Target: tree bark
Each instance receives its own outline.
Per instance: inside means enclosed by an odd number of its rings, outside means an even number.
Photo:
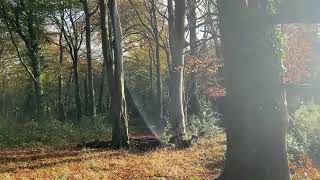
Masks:
[[[170,99],[170,121],[172,129],[172,132],[174,132],[174,135],[177,140],[180,141],[184,139],[186,135],[186,127],[184,114],[183,101],[183,77],[184,55],[184,47],[185,43],[184,30],[185,23],[186,5],[186,0],[175,0],[175,8],[174,13],[175,17],[173,30],[174,36],[174,40],[172,45],[171,43],[172,53],[172,64],[171,85],[171,89],[172,93]]]
[[[129,147],[128,126],[126,103],[124,88],[124,78],[123,59],[122,38],[122,33],[120,19],[118,12],[117,1],[115,0],[109,0],[109,4],[110,14],[113,32],[114,38],[113,44],[114,56],[114,65],[115,71],[114,75],[115,79],[115,99],[114,103],[116,115],[116,122],[114,120],[112,141],[113,145],[117,148]]]
[[[197,22],[196,9],[197,1],[195,0],[188,0],[188,5],[189,9],[188,14],[189,33],[190,43],[190,55],[194,58],[198,56],[197,34]],[[191,115],[199,115],[201,111],[201,106],[198,93],[198,79],[197,72],[192,72],[190,76],[191,76],[189,84],[188,93],[190,100],[189,99],[188,109],[188,113]]]
[[[74,49],[73,62],[73,71],[75,87],[75,92],[76,108],[77,120],[79,121],[82,117],[82,109],[81,102],[80,85],[79,72],[78,67],[78,63],[79,59],[78,54],[76,49]]]
[[[157,98],[156,96],[157,102],[157,107],[159,115],[159,120],[161,125],[164,126],[165,126],[165,124],[163,118],[163,102],[162,98],[163,94],[162,89],[162,83],[161,68],[160,49],[160,33],[158,29],[158,23],[156,5],[155,0],[151,0],[151,9],[150,16],[151,14],[150,20],[154,38],[155,48],[154,46],[155,52],[156,67],[156,71],[157,83],[156,81],[157,87]]]
[[[96,112],[95,95],[95,91],[93,82],[92,63],[92,58],[91,39],[91,22],[90,17],[91,19],[90,11],[88,5],[88,1],[86,0],[80,0],[82,3],[84,8],[85,16],[85,22],[86,26],[85,27],[86,35],[86,39],[87,63],[87,76],[88,83],[87,81],[88,89],[88,112],[89,116],[94,117],[96,116]]]
[[[225,76],[225,83],[227,92],[225,108],[225,121],[227,137],[227,151],[224,171],[222,179],[227,180],[290,180],[286,146],[286,132],[288,121],[288,116],[286,108],[284,90],[281,86],[281,60],[276,55],[271,36],[274,26],[268,20],[267,8],[262,6],[258,0],[249,1],[249,5],[241,1],[227,0],[219,1],[220,30],[222,38]]]
[[[115,0],[108,0],[109,11],[111,19],[111,23],[108,28],[108,16],[107,11],[108,9],[106,0],[99,0],[100,8],[100,16],[101,20],[100,22],[102,38],[103,55],[106,66],[109,89],[111,96],[111,116],[113,124],[112,133],[112,145],[116,148],[125,148],[129,147],[128,126],[127,116],[126,111],[126,105],[124,91],[124,75],[123,71],[122,42],[122,35],[120,21],[118,13],[117,4]],[[112,53],[109,33],[108,29],[112,29],[114,37],[113,49],[114,51],[114,58],[113,60]]]
[[[64,102],[63,101],[63,77],[62,73],[63,61],[64,56],[63,43],[63,30],[61,30],[59,37],[59,49],[60,53],[59,58],[59,67],[58,84],[58,107],[59,119],[61,120],[65,120]]]
[[[99,91],[98,104],[98,110],[101,114],[103,111],[104,105],[105,89],[105,85],[106,69],[106,65],[104,61],[103,64],[101,75],[101,79]]]

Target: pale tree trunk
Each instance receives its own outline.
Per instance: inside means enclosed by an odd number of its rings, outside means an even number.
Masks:
[[[248,5],[243,1],[225,0],[220,2],[219,6],[220,18],[220,30],[222,38],[225,75],[225,83],[227,92],[225,108],[225,121],[227,137],[227,150],[225,167],[223,175],[220,179],[229,180],[290,180],[288,164],[286,144],[286,132],[288,120],[284,91],[280,82],[281,61],[275,54],[275,50],[272,46],[271,36],[273,28],[272,24],[268,22],[266,8],[257,0],[248,1]]]
[[[195,0],[188,0],[188,5],[189,9],[188,14],[188,20],[190,40],[190,53],[193,58],[196,58],[198,55],[197,34],[197,22],[196,9],[197,1]],[[201,106],[198,93],[198,79],[197,72],[192,72],[191,75],[188,90],[189,100],[188,109],[188,113],[191,115],[199,115],[201,110]]]
[[[184,113],[183,100],[184,102],[183,95],[183,83],[184,49],[185,43],[184,30],[185,24],[186,4],[186,0],[176,0],[175,5],[175,12],[174,10],[175,17],[173,30],[174,36],[174,40],[172,45],[171,43],[172,55],[172,72],[171,77],[170,112],[170,117],[169,117],[172,129],[172,131],[178,142],[184,139],[186,135],[186,127]]]
[[[114,75],[115,79],[115,100],[113,106],[115,106],[115,113],[116,121],[114,121],[113,130],[113,135],[112,139],[113,145],[118,148],[127,147],[129,146],[128,127],[127,111],[126,106],[126,102],[124,90],[124,78],[123,59],[122,38],[122,33],[120,19],[118,12],[117,1],[115,0],[109,0],[109,4],[111,20],[114,38],[113,44],[114,56],[114,63],[115,71]]]
[[[87,77],[88,97],[88,112],[89,116],[94,117],[96,116],[95,94],[94,84],[93,83],[92,62],[92,58],[91,39],[91,21],[90,16],[91,18],[90,11],[88,5],[88,1],[86,0],[80,0],[82,3],[84,8],[85,16],[85,24],[86,24],[85,28],[86,34],[86,40],[87,66]]]
[[[114,37],[114,42],[113,46],[114,50],[114,60],[112,57],[112,53],[111,49],[110,38],[108,35],[108,25],[107,4],[106,0],[99,0],[100,8],[101,24],[102,42],[104,62],[106,63],[107,71],[108,83],[110,91],[111,97],[111,117],[113,122],[112,135],[112,145],[116,148],[125,148],[129,147],[128,126],[125,97],[124,90],[124,75],[123,68],[122,35],[120,21],[118,13],[117,5],[116,1],[112,0],[108,1],[109,8],[109,12],[111,17],[111,21],[112,27],[109,26],[109,29],[112,28]]]

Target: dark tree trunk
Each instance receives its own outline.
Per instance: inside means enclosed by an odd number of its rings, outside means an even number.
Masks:
[[[83,4],[85,15],[85,21],[86,25],[85,27],[86,35],[86,39],[87,63],[87,77],[88,83],[87,81],[88,89],[88,112],[89,116],[93,117],[96,116],[95,94],[94,84],[93,81],[92,58],[91,39],[91,28],[90,11],[88,5],[88,1],[86,0],[80,0]]]
[[[280,82],[281,61],[275,54],[275,50],[272,45],[271,36],[274,26],[268,23],[268,14],[265,7],[257,0],[249,1],[247,5],[244,1],[225,0],[220,2],[219,6],[220,18],[220,30],[222,38],[225,75],[225,83],[227,92],[225,108],[225,121],[227,136],[227,150],[225,167],[223,177],[224,180],[290,180],[286,146],[286,132],[288,120],[288,116],[286,108],[284,91]]]
[[[99,91],[98,104],[98,110],[101,114],[103,112],[104,104],[104,98],[106,93],[105,92],[105,85],[106,69],[106,65],[104,61],[103,64],[101,75],[101,79]]]
[[[75,49],[74,51],[73,67],[74,82],[75,86],[75,94],[76,110],[77,118],[78,122],[80,120],[82,116],[81,102],[80,85],[79,73],[78,66],[78,54]]]
[[[59,49],[60,53],[59,60],[59,67],[58,84],[58,109],[59,119],[61,120],[65,120],[64,102],[63,101],[63,78],[62,74],[63,60],[64,56],[63,43],[63,31],[62,29],[59,38]]]
[[[189,9],[188,14],[188,19],[190,38],[190,53],[192,57],[197,57],[198,55],[197,34],[197,22],[196,9],[197,1],[195,0],[188,0],[188,5]],[[198,79],[197,72],[192,72],[191,75],[188,90],[189,100],[188,109],[188,113],[191,115],[199,115],[201,111],[201,106],[198,93]]]
[[[155,46],[154,49],[155,51],[154,52],[156,64],[156,71],[157,83],[156,81],[157,87],[157,98],[156,96],[157,102],[157,107],[159,115],[159,120],[161,125],[164,126],[165,126],[165,124],[163,118],[163,111],[162,88],[162,83],[161,68],[160,49],[160,33],[158,29],[158,23],[156,5],[155,0],[151,0],[151,9],[150,16],[151,14],[150,20],[154,38],[154,42]]]
[[[83,101],[84,106],[83,109],[84,109],[84,113],[82,113],[86,116],[89,116],[89,105],[88,90],[88,84],[87,77],[84,77],[83,82],[83,99],[84,103]]]
[[[171,43],[172,53],[172,64],[171,85],[171,89],[172,93],[170,99],[170,121],[175,138],[179,141],[184,139],[186,134],[186,127],[184,113],[183,100],[184,102],[183,95],[183,77],[184,55],[185,38],[184,35],[185,18],[186,10],[186,0],[177,0],[175,3],[175,17],[173,30],[174,36],[174,40],[172,45]]]

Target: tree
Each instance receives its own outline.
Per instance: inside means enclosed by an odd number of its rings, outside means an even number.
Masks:
[[[225,84],[227,93],[225,107],[225,119],[227,138],[227,151],[224,172],[222,179],[229,180],[239,179],[254,180],[258,179],[273,180],[290,180],[286,146],[286,131],[288,123],[288,116],[286,107],[284,90],[281,86],[281,61],[273,46],[276,40],[272,41],[271,35],[274,31],[274,24],[267,20],[270,16],[267,6],[258,1],[249,1],[247,4],[240,1],[225,0],[219,2],[220,26],[220,31],[222,36],[225,77]]]
[[[169,117],[172,128],[172,132],[174,132],[174,137],[178,142],[185,139],[186,133],[186,124],[184,115],[183,96],[183,79],[184,53],[185,41],[184,32],[186,9],[186,0],[176,0],[175,3],[174,16],[174,20],[170,19],[168,20],[174,22],[173,31],[172,30],[174,39],[171,45],[172,52],[172,70],[170,83],[171,87],[170,102],[170,117]],[[169,3],[172,4],[172,2]]]
[[[195,0],[188,0],[188,8],[189,6],[188,13],[188,21],[190,44],[190,54],[193,58],[198,56],[197,29],[197,18],[196,11],[197,1]],[[188,109],[188,112],[192,115],[197,115],[200,113],[201,109],[200,101],[198,95],[198,85],[197,72],[193,72],[192,71],[188,89],[188,93],[190,96],[190,101]]]
[[[113,125],[112,132],[112,145],[117,148],[129,147],[128,126],[127,114],[126,107],[126,103],[124,91],[124,80],[123,61],[122,38],[122,33],[117,4],[116,0],[109,0],[107,5],[106,0],[99,0],[100,10],[100,17],[103,54],[103,56],[106,67],[109,88],[111,96],[111,116]],[[114,40],[113,40],[112,46],[111,43],[110,33],[108,29],[112,30]],[[108,19],[108,15],[108,11],[110,16],[111,21],[109,25]],[[114,50],[112,52],[111,46]]]
[[[62,31],[63,33],[64,39],[67,45],[67,49],[69,53],[72,60],[72,70],[73,78],[75,86],[75,96],[76,108],[77,120],[80,120],[82,116],[82,110],[80,90],[79,67],[78,68],[79,60],[79,53],[83,40],[84,30],[85,29],[81,28],[83,22],[82,19],[83,15],[76,6],[79,6],[76,4],[65,3],[67,4],[62,3],[62,13],[60,16],[61,20],[56,18],[54,14],[54,16],[55,22]]]
[[[42,24],[44,21],[43,17],[35,15],[38,10],[42,11],[45,2],[40,2],[32,1],[27,3],[23,0],[19,0],[15,2],[7,1],[1,1],[0,6],[0,16],[1,20],[5,23],[9,32],[18,34],[24,43],[28,53],[31,63],[32,70],[31,72],[34,85],[34,91],[36,99],[36,112],[39,116],[43,115],[44,111],[43,98],[43,88],[41,80],[41,65],[40,44],[40,40],[43,29],[42,28]]]
[[[89,9],[88,2],[87,0],[79,0],[82,2],[85,14],[85,21],[86,27],[85,25],[86,37],[86,41],[87,61],[87,66],[88,92],[88,100],[89,102],[88,107],[89,115],[93,117],[96,116],[95,94],[94,84],[93,84],[92,65],[92,59],[91,40],[91,21],[90,19],[92,15]]]

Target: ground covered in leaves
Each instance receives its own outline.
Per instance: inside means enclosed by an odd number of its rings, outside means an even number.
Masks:
[[[81,149],[77,148],[66,150],[52,150],[48,149],[30,150],[0,150],[0,179],[212,179],[218,175],[222,166],[225,149],[225,143],[223,134],[209,140],[201,140],[192,147],[184,149],[167,148],[163,148],[147,151],[138,151],[132,150],[122,151],[118,151],[107,149]]]

